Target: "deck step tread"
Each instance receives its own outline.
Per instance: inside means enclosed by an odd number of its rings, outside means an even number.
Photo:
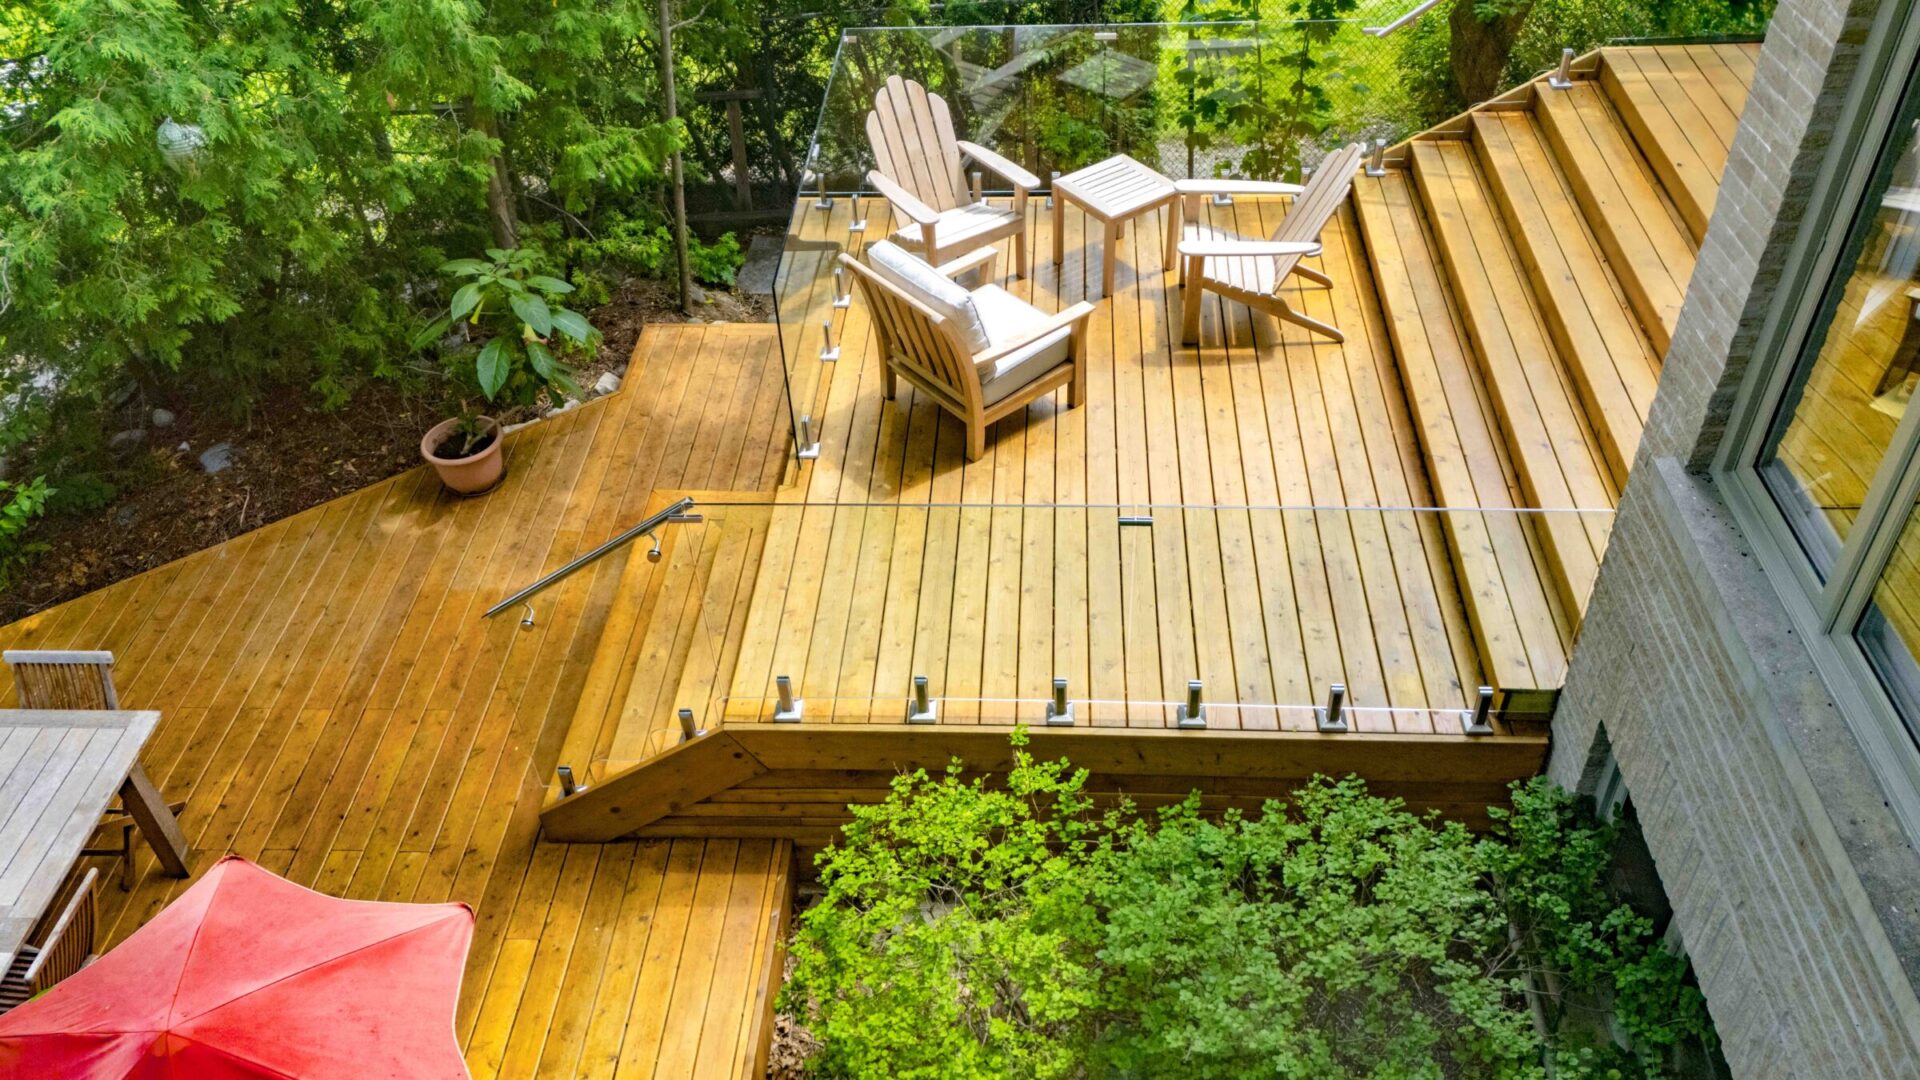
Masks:
[[[1467,143],[1450,141],[1414,144],[1415,179],[1467,333],[1509,449],[1527,506],[1552,510],[1610,510],[1619,496],[1582,406],[1526,280],[1525,271],[1497,212],[1486,180]],[[1606,515],[1542,514],[1538,522],[1557,589],[1569,610],[1582,610],[1600,562],[1610,521]]]
[[[1728,55],[1739,56],[1739,47],[1670,48],[1645,46],[1622,46],[1603,49],[1599,81],[1676,205],[1696,244],[1704,236],[1739,118],[1740,104],[1727,101],[1737,87],[1743,101],[1747,71],[1729,64]]]
[[[1653,169],[1639,150],[1618,111],[1595,82],[1578,82],[1568,90],[1539,92],[1533,113],[1586,218],[1657,353],[1663,355],[1670,342],[1696,258],[1696,243]]]
[[[1503,218],[1529,276],[1552,340],[1566,359],[1616,485],[1623,486],[1658,385],[1659,362],[1584,218],[1533,117],[1525,113],[1478,113],[1474,118],[1475,145]]]
[[[1363,178],[1355,184],[1355,202],[1409,405],[1418,428],[1435,502],[1456,509],[1441,516],[1487,677],[1499,688],[1558,687],[1564,677],[1570,623],[1550,586],[1533,521],[1503,510],[1526,505],[1494,412],[1408,175],[1397,171],[1378,179]]]

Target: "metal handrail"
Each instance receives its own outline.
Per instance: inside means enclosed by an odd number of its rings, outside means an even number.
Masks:
[[[668,523],[685,515],[696,503],[692,498],[682,498],[672,505],[660,511],[495,604],[484,613],[483,618],[490,618],[502,611],[523,603],[532,596],[632,541],[653,532]]]
[[[1387,36],[1408,25],[1438,4],[1440,0],[1424,0],[1420,4],[1384,26],[1363,28],[1363,33],[1377,38]]]

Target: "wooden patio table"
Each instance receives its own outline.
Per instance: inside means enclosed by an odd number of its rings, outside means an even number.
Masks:
[[[1064,261],[1064,205],[1070,201],[1092,218],[1101,222],[1104,230],[1102,296],[1110,296],[1114,293],[1118,242],[1126,220],[1165,205],[1168,214],[1163,265],[1171,268],[1179,235],[1176,189],[1171,180],[1123,153],[1053,180],[1053,256],[1056,267]]]
[[[158,711],[63,710],[0,710],[0,971],[4,971],[60,889],[116,793],[155,852],[163,869],[173,877],[189,876],[188,849],[174,817],[137,759],[157,725]]]

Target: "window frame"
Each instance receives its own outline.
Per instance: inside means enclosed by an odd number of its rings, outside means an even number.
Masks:
[[[1920,717],[1902,717],[1854,633],[1920,490],[1920,406],[1907,409],[1876,470],[1860,510],[1823,578],[1763,472],[1768,446],[1797,372],[1813,362],[1830,329],[1838,292],[1853,269],[1866,232],[1860,225],[1867,194],[1892,163],[1887,154],[1903,112],[1920,98],[1920,0],[1902,0],[1879,10],[1811,191],[1807,212],[1790,246],[1712,466],[1734,516],[1854,736],[1896,817],[1910,836],[1920,837]]]

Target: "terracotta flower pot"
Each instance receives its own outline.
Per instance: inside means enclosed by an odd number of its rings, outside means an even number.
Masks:
[[[485,493],[498,484],[504,475],[504,458],[502,452],[504,434],[499,423],[490,417],[479,417],[480,422],[492,435],[492,439],[484,448],[469,456],[458,458],[441,457],[436,452],[458,424],[458,418],[442,421],[427,432],[421,442],[421,455],[434,469],[445,486],[456,494],[470,496]]]

